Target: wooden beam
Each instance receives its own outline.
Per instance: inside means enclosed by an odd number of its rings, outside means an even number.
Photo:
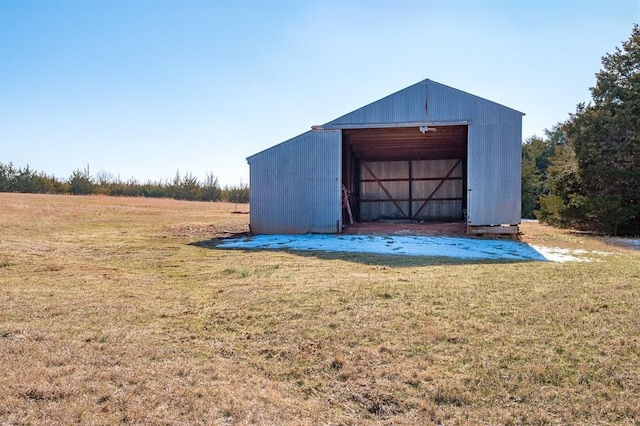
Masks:
[[[460,163],[461,165],[462,159],[459,159],[451,169],[431,193],[424,202],[412,218],[412,219],[418,216],[419,214],[428,203],[428,202],[432,200],[432,199],[435,194],[445,182],[453,172]]]
[[[404,198],[394,199],[398,202],[421,201],[461,201],[464,199],[460,197],[440,197],[438,198],[432,197],[430,198],[414,198],[412,199]],[[390,202],[393,200],[385,199],[363,199],[359,201],[363,203],[370,202]]]
[[[413,178],[409,179],[405,178],[386,178],[388,179],[382,178],[377,180],[371,179],[362,179],[361,182],[405,182],[409,180],[412,181],[440,181],[444,180],[448,181],[461,180],[464,178],[460,177],[450,177],[446,178],[438,177],[430,177],[428,178]]]
[[[392,201],[401,213],[403,217],[408,217],[406,213],[404,211],[383,185],[381,181],[379,180],[365,162],[360,163],[362,164],[379,185],[384,192],[386,194],[390,201]]]
[[[518,225],[510,225],[504,226],[500,225],[496,226],[477,226],[467,225],[467,235],[505,235],[518,234],[519,229]]]

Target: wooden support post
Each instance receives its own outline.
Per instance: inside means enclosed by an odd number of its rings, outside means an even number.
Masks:
[[[477,226],[467,225],[467,235],[486,236],[490,235],[495,236],[504,235],[517,238],[519,231],[519,225],[508,225],[486,226]]]
[[[342,186],[342,200],[343,208],[345,208],[347,212],[349,220],[350,225],[354,224],[352,212],[351,210],[349,198],[348,191],[344,184]]]

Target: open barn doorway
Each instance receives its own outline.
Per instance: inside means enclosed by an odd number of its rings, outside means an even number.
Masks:
[[[444,222],[464,221],[466,213],[467,151],[468,125],[452,125],[448,126],[348,129],[342,129],[343,154],[342,181],[349,194],[350,205],[355,220],[359,222],[392,220]]]

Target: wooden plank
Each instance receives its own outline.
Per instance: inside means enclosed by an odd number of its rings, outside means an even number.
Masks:
[[[398,209],[404,218],[408,217],[407,215],[397,202],[384,186],[381,181],[377,179],[377,178],[373,172],[367,165],[365,162],[361,162],[362,165],[376,181],[385,194],[386,194],[391,202],[393,202],[397,209]]]
[[[462,161],[460,158],[455,164],[449,171],[446,175],[431,193],[424,202],[412,218],[413,218],[417,217],[431,199],[444,183],[448,177],[452,174],[457,167]]]
[[[349,221],[350,225],[354,225],[353,217],[350,204],[348,191],[345,185],[343,183],[342,188],[342,196],[343,208],[345,208],[348,214]]]
[[[503,235],[518,234],[519,230],[519,225],[497,226],[477,226],[467,225],[467,235]]]
[[[411,218],[413,217],[412,208],[413,210],[413,204],[411,201],[412,197],[413,199],[412,191],[413,187],[412,182],[412,161],[408,161],[408,170],[409,174],[408,189],[409,193],[408,195],[409,201],[408,205],[409,211],[408,217]]]
[[[464,198],[456,197],[443,197],[437,198],[434,197],[430,198],[415,198],[411,199],[405,198],[399,198],[393,199],[398,202],[421,201],[462,201]],[[360,202],[390,202],[393,200],[385,199],[361,199]]]
[[[381,161],[398,160],[438,159],[457,159],[465,157],[467,153],[467,142],[468,126],[450,126],[436,127],[434,132],[421,133],[418,127],[400,128],[387,128],[343,130],[343,136],[351,146],[355,154],[364,161],[375,160]]]
[[[444,178],[438,177],[432,177],[428,178],[414,178],[410,179],[402,178],[390,178],[386,179],[384,178],[380,178],[376,180],[372,179],[361,179],[361,182],[369,183],[374,182],[396,182],[419,181],[443,181],[441,180],[449,181],[462,180],[462,177],[448,177]]]

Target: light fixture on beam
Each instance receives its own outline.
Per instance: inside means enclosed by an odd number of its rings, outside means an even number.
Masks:
[[[435,132],[436,130],[436,128],[431,127],[431,128],[427,126],[423,126],[419,127],[419,129],[422,134],[426,134],[428,132]]]

